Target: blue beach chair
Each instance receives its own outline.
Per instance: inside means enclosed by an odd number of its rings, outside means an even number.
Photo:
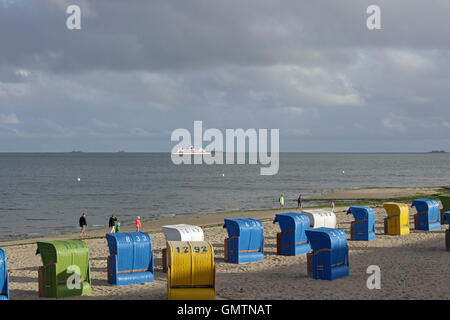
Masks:
[[[349,276],[349,265],[348,252],[347,237],[344,231],[340,229],[326,228],[321,228],[306,230],[306,235],[310,243],[312,249],[312,253],[308,254],[308,273],[312,274],[314,279],[331,280]]]
[[[154,263],[152,249],[151,238],[147,233],[139,232],[122,232],[118,233],[109,233],[105,235],[108,243],[110,254],[107,262],[108,282],[119,286],[145,283],[154,281]]]
[[[9,300],[9,279],[7,269],[7,261],[6,254],[3,249],[0,248],[0,300]]]
[[[264,259],[264,232],[262,222],[258,220],[250,218],[235,218],[233,219],[224,219],[224,228],[227,228],[228,236],[225,240],[224,247],[225,245],[225,261],[236,263],[246,263],[258,261]]]
[[[293,212],[286,213],[277,214],[273,222],[274,224],[278,222],[281,230],[281,232],[277,234],[277,254],[282,255],[288,255],[292,256],[309,253],[311,249],[310,245],[306,236],[305,231],[310,229],[310,221],[307,215]]]

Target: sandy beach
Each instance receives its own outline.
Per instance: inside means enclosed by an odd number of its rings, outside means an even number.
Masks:
[[[272,224],[275,213],[294,211],[289,209],[281,210],[265,210],[214,214],[170,219],[153,223],[145,223],[143,231],[150,232],[155,260],[155,282],[146,284],[118,287],[108,284],[106,278],[106,260],[109,253],[104,235],[107,230],[91,231],[85,241],[89,247],[92,282],[92,293],[86,296],[74,297],[69,299],[167,299],[167,274],[162,272],[161,257],[161,249],[165,247],[165,241],[160,227],[165,224],[186,223],[202,226],[206,240],[211,242],[214,248],[216,269],[216,291],[219,299],[282,299],[286,300],[327,299],[450,299],[450,255],[445,250],[444,243],[446,224],[439,230],[428,232],[414,230],[413,216],[416,212],[414,208],[410,210],[410,222],[411,234],[402,236],[393,236],[383,235],[383,219],[387,216],[385,211],[381,205],[375,207],[376,223],[376,239],[370,242],[348,241],[349,249],[350,276],[332,281],[315,280],[307,276],[306,263],[306,255],[296,256],[276,256],[276,235],[279,230],[278,224]],[[224,262],[223,242],[226,237],[226,230],[222,227],[223,219],[229,217],[253,217],[263,221],[265,240],[265,257],[263,261],[240,265]],[[10,299],[38,299],[38,269],[42,264],[39,254],[35,256],[36,246],[35,240],[29,240],[0,243],[7,254],[10,279]],[[365,284],[369,275],[366,271],[369,265],[378,265],[381,270],[381,290],[369,290]],[[337,207],[335,211],[339,228],[343,229],[350,239],[350,225],[354,217],[345,214],[348,207]],[[75,238],[79,235],[65,235],[60,238]],[[121,231],[130,231],[134,228],[124,226]],[[413,195],[411,190],[402,194]]]

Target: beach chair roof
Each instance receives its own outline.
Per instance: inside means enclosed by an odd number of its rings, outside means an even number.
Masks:
[[[166,225],[162,227],[163,234],[164,234],[166,241],[204,241],[204,234],[202,228],[198,226],[185,224],[177,224],[175,225]]]
[[[139,232],[122,232],[118,233],[109,233],[105,235],[108,243],[110,254],[118,256],[117,262],[118,272],[122,271],[152,269],[152,265],[153,259],[151,239],[147,233]]]
[[[334,213],[334,212],[328,210],[320,209],[310,209],[306,210],[303,210],[302,213],[306,214],[308,217],[310,221],[310,225],[314,228],[318,228],[322,227],[329,228],[335,228],[336,224],[336,217]]]
[[[230,238],[234,236],[242,236],[246,234],[253,233],[259,233],[263,231],[263,225],[261,221],[255,219],[249,218],[228,218],[223,220],[225,221],[224,227],[227,228],[228,235]]]
[[[348,249],[347,244],[347,237],[345,232],[341,229],[327,228],[321,228],[311,229],[305,231],[306,235],[311,246],[312,250],[316,252],[322,249],[330,249],[332,255],[342,255],[346,253]]]
[[[310,224],[310,222],[308,216],[304,214],[293,212],[288,212],[286,213],[282,213],[276,214],[275,218],[273,222],[274,224],[278,222],[280,226],[281,231],[284,232],[290,230],[296,230],[299,228],[309,228]]]
[[[150,236],[146,233],[142,232],[121,232],[117,233],[107,233],[106,237],[111,255],[116,254],[124,253],[126,251],[130,250],[134,252],[134,254],[141,254],[145,252],[150,251],[151,253],[151,240]]]
[[[51,263],[56,263],[57,269],[57,273],[64,271],[71,265],[76,265],[82,269],[89,269],[89,251],[85,241],[74,239],[59,239],[57,240],[41,241],[37,242],[38,250],[41,256],[42,261],[44,265]]]
[[[438,201],[433,199],[430,199],[422,198],[420,199],[416,199],[412,201],[412,203],[411,207],[416,207],[417,211],[421,211],[440,210],[440,206]]]
[[[354,217],[356,221],[361,220],[367,219],[368,220],[374,220],[375,216],[375,212],[374,212],[373,208],[372,208],[368,206],[352,206],[348,208],[347,214],[351,213]]]
[[[386,211],[388,216],[390,216],[400,214],[404,214],[408,215],[409,213],[409,208],[407,204],[402,203],[386,202],[387,203],[383,203],[383,207],[384,207]]]

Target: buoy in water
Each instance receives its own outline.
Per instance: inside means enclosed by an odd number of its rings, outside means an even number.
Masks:
[[[78,182],[82,181],[81,180],[78,176],[77,181]]]
[[[222,174],[223,178],[225,175],[223,172]]]

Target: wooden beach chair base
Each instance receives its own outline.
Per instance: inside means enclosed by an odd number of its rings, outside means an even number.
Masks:
[[[313,259],[314,253],[310,252],[312,253],[307,253],[307,273],[309,277],[313,277]]]
[[[281,255],[281,237],[282,233],[277,233],[277,255]]]
[[[447,231],[446,229],[445,235],[446,251],[450,251],[450,229],[448,229]]]
[[[164,273],[166,273],[168,269],[167,264],[167,248],[163,248],[162,251],[162,268]]]

